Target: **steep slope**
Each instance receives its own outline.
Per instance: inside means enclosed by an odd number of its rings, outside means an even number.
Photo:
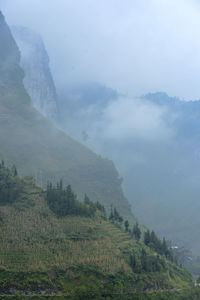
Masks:
[[[24,71],[25,75],[23,82],[26,89],[35,108],[40,111],[43,115],[52,120],[56,120],[58,112],[57,97],[53,79],[49,67],[49,59],[43,42],[40,36],[28,29],[23,27],[12,27],[11,29],[15,40],[20,50],[21,56],[20,65]]]
[[[134,294],[138,291],[149,290],[180,288],[187,287],[193,282],[189,273],[178,265],[173,264],[163,256],[159,255],[132,237],[119,225],[109,222],[98,208],[91,217],[78,216],[78,211],[73,215],[60,217],[52,212],[45,197],[46,193],[36,185],[31,178],[21,179],[16,175],[15,167],[12,172],[0,163],[0,220],[1,224],[0,231],[0,294],[14,294],[18,291],[23,294],[40,294],[47,295],[60,293],[66,295],[80,294],[87,297],[92,293],[91,299],[101,299],[101,295],[110,295],[114,294],[119,297],[126,293]],[[13,191],[18,191],[17,196]]]
[[[124,198],[121,187],[121,180],[112,162],[102,158],[72,139],[62,132],[58,130],[46,119],[32,107],[30,99],[23,85],[23,72],[19,66],[20,54],[2,14],[0,14],[0,38],[1,42],[0,53],[0,73],[1,77],[0,94],[0,157],[9,162],[16,164],[21,174],[29,174],[35,176],[40,184],[46,185],[48,179],[54,181],[62,177],[65,183],[71,184],[81,198],[86,193],[93,199],[102,203],[109,209],[111,204],[117,207],[123,215],[133,221],[133,216],[128,201]]]

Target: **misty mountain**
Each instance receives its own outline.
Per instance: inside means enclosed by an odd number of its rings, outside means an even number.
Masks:
[[[165,93],[157,92],[159,93],[147,94],[143,98],[148,100],[153,103],[162,107],[166,107],[169,109],[170,113],[168,120],[169,123],[170,119],[170,116],[176,115],[174,120],[173,125],[176,129],[178,138],[193,139],[197,142],[200,136],[200,102],[199,98],[194,101],[182,101],[177,97],[170,97]]]
[[[115,89],[109,88],[102,84],[95,82],[91,83],[87,83],[71,86],[70,87],[66,85],[65,87],[60,87],[59,90],[59,97],[60,105],[67,110],[72,110],[77,111],[77,107],[85,109],[90,106],[97,106],[101,110],[107,106],[109,102],[114,100],[118,98],[119,95]]]
[[[199,200],[200,190],[200,154],[199,150],[200,120],[200,101],[194,101],[185,102],[175,97],[171,98],[164,93],[155,93],[141,97],[140,102],[157,108],[164,112],[162,119],[164,126],[160,136],[157,140],[149,139],[149,137],[128,135],[118,154],[115,149],[115,162],[124,178],[124,188],[127,196],[132,200],[132,204],[137,215],[143,223],[156,229],[161,236],[165,235],[170,239],[193,249],[196,254],[200,250],[199,235],[199,214],[200,204]],[[148,114],[143,114],[143,123],[148,118]],[[170,131],[170,135],[165,135],[166,129]]]
[[[0,157],[8,163],[15,163],[19,170],[20,174],[27,175],[33,175],[39,184],[45,186],[48,180],[56,181],[61,178],[67,184],[71,184],[82,200],[85,193],[92,199],[100,201],[109,211],[111,203],[117,207],[125,217],[126,215],[129,220],[134,220],[130,207],[130,205],[124,196],[121,187],[121,180],[116,169],[111,161],[100,157],[86,147],[77,142],[55,127],[32,106],[30,99],[23,85],[23,80],[24,74],[19,65],[20,61],[20,53],[2,14],[0,16],[0,37],[2,44],[0,52],[0,72],[1,76],[0,95]]]
[[[99,83],[94,82],[92,83],[84,83],[71,86],[66,85],[65,87],[58,87],[58,99],[59,103],[60,111],[58,122],[61,128],[82,142],[86,141],[91,138],[88,134],[91,129],[91,124],[101,119],[104,111],[108,104],[118,99],[119,95],[117,91],[104,85]]]
[[[49,58],[44,45],[42,38],[37,34],[31,30],[24,27],[12,27],[11,30],[17,44],[20,50],[21,57],[20,61],[20,65],[24,71],[25,75],[23,81],[25,87],[28,93],[35,108],[40,111],[43,115],[52,120],[57,118],[58,112],[58,107],[56,90],[50,69],[49,64]]]
[[[138,217],[143,223],[156,229],[159,234],[192,249],[197,253],[200,248],[198,237],[199,233],[196,229],[199,225],[198,217],[200,188],[199,187],[200,178],[199,165],[200,160],[199,142],[200,101],[191,101],[185,102],[176,97],[170,97],[165,93],[148,94],[136,99],[120,95],[114,90],[99,83],[85,83],[70,87],[67,83],[65,87],[58,87],[58,100],[60,111],[57,121],[62,129],[97,152],[113,160],[124,180],[123,185],[126,195],[130,200]],[[41,93],[40,89],[47,89],[45,81],[40,85],[35,86],[35,93]],[[29,57],[28,64],[33,65],[33,57]],[[48,101],[45,106],[48,112]],[[27,69],[23,67],[26,75]],[[35,52],[35,59],[38,53]],[[32,43],[30,39],[27,43]]]
[[[200,108],[200,101],[193,101],[185,102],[176,97],[170,97],[164,93],[146,94],[137,99],[120,96],[106,101],[102,100],[102,105],[93,96],[93,102],[88,105],[86,100],[80,104],[74,100],[72,109],[67,101],[61,103],[61,108],[67,106],[66,119],[68,123],[67,128],[71,128],[71,134],[97,152],[112,159],[123,177],[123,185],[125,193],[130,200],[139,219],[145,224],[154,228],[160,235],[193,249],[197,254],[200,248],[199,235],[199,214],[200,204],[199,200],[200,190],[200,154],[199,150]],[[83,127],[85,131],[80,134]],[[69,118],[70,115],[77,118]]]

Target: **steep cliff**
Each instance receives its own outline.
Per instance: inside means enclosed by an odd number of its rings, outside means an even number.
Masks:
[[[23,71],[19,68],[18,64],[20,60],[20,54],[15,42],[12,37],[9,29],[4,21],[3,16],[0,11],[0,34],[1,38],[0,57],[0,88],[5,87],[6,84],[11,83],[14,85],[20,83],[23,77]]]
[[[0,97],[0,158],[12,163],[16,164],[21,174],[26,175],[33,175],[41,185],[45,185],[49,179],[54,181],[62,177],[64,182],[71,185],[77,192],[81,199],[86,192],[91,199],[102,202],[109,210],[111,203],[120,210],[121,214],[130,220],[134,221],[130,206],[128,202],[124,197],[121,187],[121,180],[112,162],[102,158],[54,127],[51,123],[32,107],[30,99],[23,85],[23,72],[19,66],[19,51],[2,14],[0,14],[0,35],[1,45],[0,60],[0,72],[1,76]]]
[[[17,44],[20,50],[21,56],[20,65],[24,71],[25,75],[23,82],[26,89],[30,97],[35,108],[41,112],[45,116],[50,119],[55,120],[57,116],[58,111],[56,90],[54,84],[51,72],[49,66],[49,58],[47,53],[43,42],[40,36],[28,29],[23,27],[12,27],[11,30]]]

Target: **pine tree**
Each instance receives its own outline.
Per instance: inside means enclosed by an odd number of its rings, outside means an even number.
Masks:
[[[111,204],[111,211],[109,217],[109,219],[112,223],[114,220],[113,208]]]
[[[151,241],[151,237],[150,232],[148,229],[144,234],[144,241],[145,245],[149,246],[147,245],[149,245]]]
[[[85,194],[84,198],[84,202],[86,205],[90,205],[91,201],[89,197]]]
[[[130,265],[133,270],[133,272],[136,267],[136,258],[134,252],[131,256],[130,254]]]
[[[18,174],[17,169],[15,165],[14,163],[11,169],[12,174],[15,178]]]
[[[63,182],[61,178],[60,180],[59,188],[62,192],[63,188]]]
[[[126,233],[127,232],[129,231],[129,223],[127,219],[124,223]]]
[[[120,215],[118,220],[120,224],[121,226],[123,222],[123,217],[121,216]]]
[[[140,240],[141,234],[141,230],[140,230],[138,222],[137,221],[135,225],[134,225],[132,233],[134,238],[138,241]]]
[[[148,271],[147,256],[147,254],[144,248],[142,248],[141,257],[141,262],[142,268],[144,271]]]

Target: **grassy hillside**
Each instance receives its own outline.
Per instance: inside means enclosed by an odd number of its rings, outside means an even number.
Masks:
[[[46,199],[44,190],[34,184],[34,180],[30,178],[21,179],[6,168],[0,165],[0,245],[0,294],[26,293],[37,294],[62,294],[69,295],[91,293],[101,296],[103,292],[108,295],[124,293],[135,293],[142,290],[150,290],[179,288],[188,287],[192,282],[190,274],[182,268],[154,252],[142,242],[135,239],[121,226],[112,223],[105,218],[99,209],[90,217],[82,217],[77,215],[61,217],[57,216],[49,207]],[[143,268],[144,252],[147,263]],[[135,258],[136,263],[132,262],[131,257]]]
[[[30,100],[23,86],[23,73],[19,66],[19,52],[8,27],[5,22],[4,17],[0,13],[0,33],[1,47],[0,56],[0,120],[0,158],[5,160],[8,163],[15,163],[20,173],[24,175],[32,175],[36,177],[37,181],[40,185],[46,185],[48,179],[55,181],[62,177],[64,182],[71,185],[81,198],[86,192],[90,197],[103,203],[108,210],[113,203],[128,219],[134,222],[134,218],[131,212],[130,206],[123,194],[121,187],[121,180],[112,162],[97,155],[56,128],[37,111],[31,105]]]

